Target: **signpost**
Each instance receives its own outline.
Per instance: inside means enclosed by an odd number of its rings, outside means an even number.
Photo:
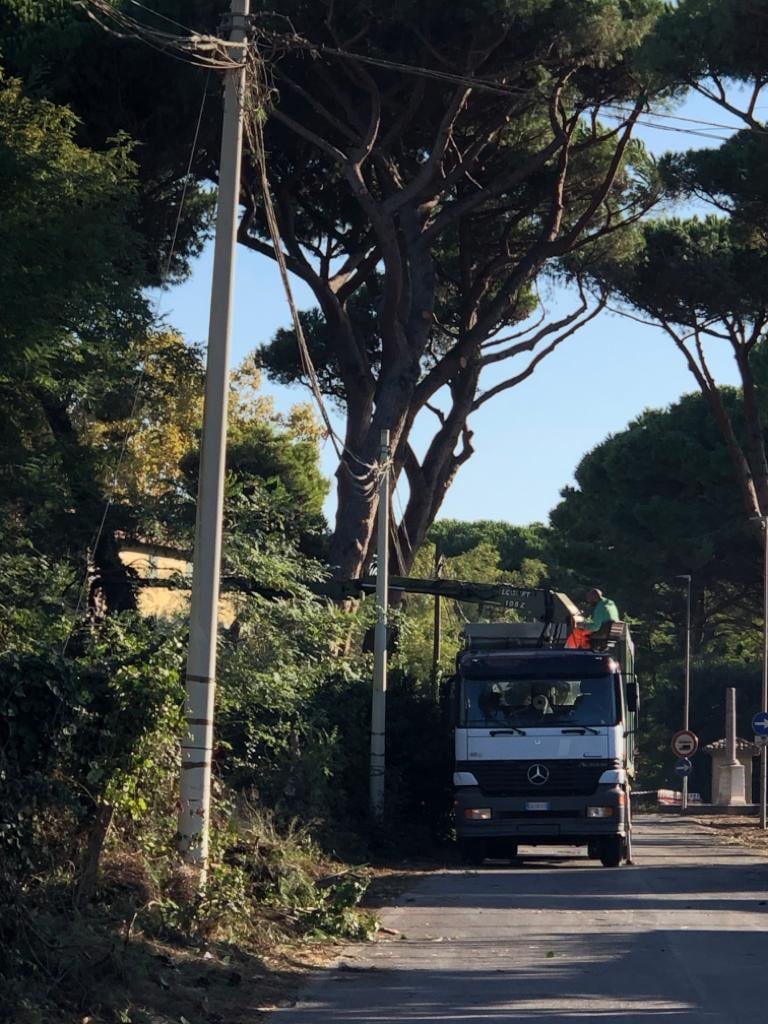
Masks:
[[[673,735],[671,742],[672,751],[680,758],[685,759],[695,754],[698,749],[699,743],[698,737],[691,730],[685,729],[677,732]],[[768,733],[768,726],[765,731]]]
[[[683,792],[681,798],[681,813],[685,813],[687,806],[687,786],[688,778],[694,768],[689,758],[695,754],[698,749],[699,743],[698,737],[690,729],[686,728],[676,732],[671,738],[671,749],[678,759],[674,767],[675,773],[683,779]]]
[[[681,757],[676,763],[674,769],[677,774],[686,779],[691,773],[693,769],[692,761],[685,757]]]
[[[766,759],[768,755],[768,721],[768,712],[762,711],[753,716],[752,725],[754,735],[754,743],[761,748],[760,823],[762,829],[766,828]],[[768,549],[768,532],[766,532],[766,544]],[[765,571],[768,574],[768,558]],[[768,626],[766,626],[766,635],[768,635]],[[768,521],[765,526],[768,531]],[[768,581],[766,587],[768,593]]]

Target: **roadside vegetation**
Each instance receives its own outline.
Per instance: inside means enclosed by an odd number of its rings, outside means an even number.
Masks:
[[[220,633],[212,866],[204,891],[176,858],[175,840],[186,630],[184,613],[142,614],[143,587],[187,593],[183,572],[148,580],[120,554],[131,541],[191,557],[205,364],[199,346],[156,317],[150,290],[183,281],[212,232],[219,90],[201,71],[105,33],[77,5],[51,0],[5,0],[0,10],[0,1018],[19,1024],[166,1024],[236,1024],[290,997],[291,978],[334,940],[370,938],[377,925],[364,897],[382,862],[451,858],[450,751],[440,687],[452,668],[464,621],[509,616],[495,607],[442,602],[442,650],[433,661],[433,598],[406,597],[395,610],[388,700],[387,799],[384,828],[372,829],[367,819],[372,608],[319,602],[307,584],[370,569],[375,506],[371,488],[343,468],[338,477],[339,516],[331,527],[322,512],[331,485],[318,468],[324,430],[307,404],[278,415],[263,391],[262,377],[304,385],[293,331],[281,330],[232,372],[225,516],[227,620]],[[267,120],[268,153],[291,272],[309,282],[319,307],[301,313],[324,397],[345,413],[349,450],[372,463],[381,425],[397,431],[394,474],[408,483],[407,505],[396,524],[393,560],[402,573],[556,588],[579,600],[595,584],[613,596],[635,632],[644,698],[639,787],[670,784],[669,724],[680,719],[685,593],[680,574],[693,577],[694,725],[704,744],[722,736],[724,687],[738,687],[741,734],[758,703],[761,648],[761,541],[753,516],[768,514],[766,307],[765,131],[756,114],[768,47],[768,4],[736,0],[517,2],[380,6],[357,0],[317,8],[284,0],[265,19],[330,44],[349,36],[370,55],[504,81],[506,93],[482,94],[454,81],[398,79],[277,48],[270,55],[284,101]],[[688,361],[694,392],[665,410],[651,410],[584,456],[547,525],[437,519],[446,492],[473,450],[471,413],[521,382],[608,301],[659,324]],[[653,161],[630,131],[649,105],[670,103],[695,88],[741,123],[728,143]],[[207,0],[156,0],[161,15],[212,32],[226,4]],[[241,242],[273,258],[249,162]],[[743,387],[719,388],[703,357],[710,344],[730,345]],[[539,298],[555,282],[572,288],[574,315],[553,323]],[[381,114],[359,184],[353,169],[372,108]],[[420,459],[408,444],[415,420],[432,416],[434,431]],[[480,373],[514,359],[492,388]],[[208,98],[190,165],[190,148],[203,92]],[[702,759],[691,788],[707,792]]]

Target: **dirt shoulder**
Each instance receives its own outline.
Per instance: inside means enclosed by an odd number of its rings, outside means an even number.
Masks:
[[[730,815],[696,815],[686,815],[685,820],[706,828],[715,834],[722,843],[744,846],[768,855],[768,831],[760,828],[758,816]]]

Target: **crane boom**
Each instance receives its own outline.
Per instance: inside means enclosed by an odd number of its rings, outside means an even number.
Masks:
[[[390,591],[413,594],[420,594],[462,601],[497,605],[521,612],[531,619],[546,624],[569,624],[573,617],[579,614],[579,610],[566,595],[547,588],[531,588],[515,586],[510,584],[495,584],[445,579],[423,579],[410,577],[390,576],[389,583]],[[320,596],[326,596],[336,600],[356,598],[375,591],[376,576],[368,576],[344,581],[329,581],[318,584],[310,584],[310,589]]]
[[[538,621],[545,625],[568,625],[580,611],[565,594],[546,588],[521,587],[509,584],[494,584],[438,578],[426,579],[397,576],[389,576],[389,591],[412,594],[419,594],[473,603],[490,604],[518,611],[532,621]],[[306,583],[306,588],[317,596],[335,601],[358,599],[376,590],[376,575],[364,577],[346,580],[331,580]],[[271,599],[283,599],[292,597],[291,592],[258,584],[241,577],[222,577],[222,590],[258,594]],[[186,580],[174,577],[167,579],[136,579],[133,584],[139,587],[185,588]]]

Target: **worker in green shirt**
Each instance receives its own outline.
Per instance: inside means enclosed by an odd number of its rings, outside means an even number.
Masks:
[[[591,611],[591,618],[581,620],[578,624],[579,628],[590,633],[600,630],[609,623],[619,621],[619,615],[618,610],[614,602],[603,595],[602,591],[596,588],[591,588],[586,597],[586,601]]]

